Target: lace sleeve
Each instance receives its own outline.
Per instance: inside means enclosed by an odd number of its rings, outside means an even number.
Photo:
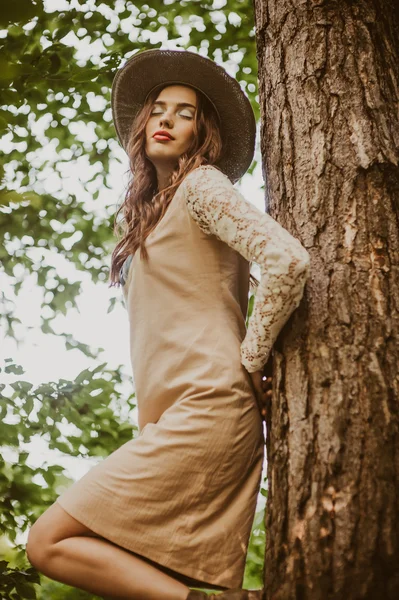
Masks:
[[[195,169],[183,180],[184,192],[188,211],[203,232],[214,235],[237,251],[249,261],[254,261],[260,266],[261,274],[260,282],[255,294],[253,311],[249,320],[246,334],[241,344],[241,361],[249,373],[261,370],[266,363],[273,345],[281,329],[300,302],[309,273],[310,255],[300,242],[267,213],[262,212],[246,200],[243,196],[233,185],[227,176],[214,166],[206,165]]]

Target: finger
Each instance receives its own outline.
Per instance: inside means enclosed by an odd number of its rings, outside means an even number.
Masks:
[[[256,397],[256,400],[259,411],[262,417],[264,416],[265,407],[264,403],[261,398]]]
[[[268,386],[262,386],[262,393],[265,393],[268,389],[272,389]]]
[[[264,405],[258,402],[258,407],[260,415],[263,416],[264,414],[264,409],[265,411]]]

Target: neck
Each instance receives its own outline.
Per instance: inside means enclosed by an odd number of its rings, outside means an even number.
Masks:
[[[156,169],[158,185],[158,191],[160,191],[166,187],[169,183],[170,176],[174,169],[176,165],[165,164],[160,165],[156,165]]]

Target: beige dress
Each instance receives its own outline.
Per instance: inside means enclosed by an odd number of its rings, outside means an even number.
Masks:
[[[265,364],[278,333],[300,301],[309,269],[309,256],[305,248],[270,216],[246,201],[226,176],[213,166],[201,166],[191,172],[178,188],[164,216],[146,240],[149,257],[148,265],[136,252],[130,261],[123,292],[130,325],[130,347],[138,410],[139,436],[123,445],[71,486],[57,500],[68,513],[101,536],[154,562],[186,582],[205,582],[210,587],[237,587],[242,585],[247,550],[261,479],[264,450],[263,426],[248,371],[256,371]],[[250,264],[252,260],[261,266],[261,281],[256,293],[253,313],[246,328]]]

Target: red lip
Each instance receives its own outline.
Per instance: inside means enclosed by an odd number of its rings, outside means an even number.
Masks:
[[[172,140],[174,139],[169,132],[168,132],[164,130],[157,130],[153,135],[154,138],[157,135],[161,135],[166,136],[170,139]]]

